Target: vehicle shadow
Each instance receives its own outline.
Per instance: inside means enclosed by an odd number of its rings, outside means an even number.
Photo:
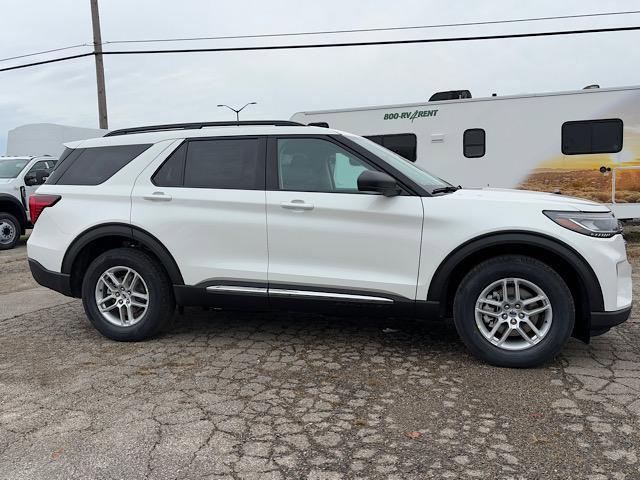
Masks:
[[[285,312],[255,312],[208,310],[197,308],[186,308],[183,314],[176,313],[171,326],[167,328],[161,338],[165,341],[182,337],[220,336],[256,340],[280,341],[310,345],[344,343],[360,343],[364,345],[371,343],[402,347],[414,347],[437,346],[441,349],[461,352],[464,348],[451,320],[418,320],[410,318],[354,317],[331,316],[316,314]]]

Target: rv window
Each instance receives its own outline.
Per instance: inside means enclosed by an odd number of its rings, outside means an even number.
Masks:
[[[622,150],[623,136],[623,122],[619,119],[606,119],[602,120],[580,121],[565,122],[562,126],[562,153],[566,155],[608,153],[615,153]]]
[[[366,136],[366,138],[411,161],[416,162],[416,148],[417,140],[415,134],[391,134],[389,135],[382,135]]]
[[[485,156],[486,142],[486,135],[484,129],[475,128],[465,130],[463,137],[463,153],[466,158],[479,158]]]

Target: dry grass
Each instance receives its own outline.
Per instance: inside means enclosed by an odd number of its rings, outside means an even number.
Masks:
[[[580,197],[600,202],[611,202],[611,175],[606,176],[595,170],[546,170],[533,173],[518,187],[523,189],[550,192],[559,192],[564,195]],[[616,181],[616,201],[620,203],[635,203],[640,202],[640,170],[629,170],[625,171],[618,171]]]

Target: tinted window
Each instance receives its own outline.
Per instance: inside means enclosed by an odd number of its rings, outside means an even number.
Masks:
[[[360,174],[366,170],[375,170],[371,166],[332,142],[320,139],[278,139],[278,170],[279,186],[281,190],[316,192],[351,193],[358,193],[357,180]]]
[[[49,160],[45,161],[39,161],[34,164],[29,170],[27,174],[42,170],[44,171],[48,171],[52,169],[55,165],[56,162],[52,160]]]
[[[188,143],[184,142],[168,157],[152,178],[152,183],[157,186],[172,187],[181,187],[183,184],[184,168]]]
[[[261,141],[256,138],[241,138],[237,139],[223,139],[190,141],[187,146],[186,166],[184,180],[184,186],[194,188],[235,189],[242,189],[247,190],[264,188],[265,169],[264,164],[264,149],[260,147]]]
[[[56,179],[48,182],[66,185],[97,185],[107,180],[136,157],[151,146],[149,143],[142,145],[129,145],[76,149],[74,155],[69,155],[63,162],[65,168],[57,168],[51,176],[50,181],[55,175]]]
[[[393,134],[389,135],[377,135],[364,137],[411,161],[416,161],[416,152],[417,138],[415,134]]]
[[[562,153],[568,155],[581,154],[614,153],[618,152],[622,150],[623,137],[623,122],[619,119],[608,119],[604,120],[580,121],[567,122],[562,125]]]
[[[466,158],[478,158],[485,155],[485,143],[486,139],[484,130],[477,128],[465,130],[463,137],[463,153]]]

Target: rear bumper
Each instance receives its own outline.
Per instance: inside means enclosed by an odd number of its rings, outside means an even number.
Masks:
[[[623,309],[614,311],[596,312],[591,312],[591,335],[595,336],[604,333],[613,327],[627,321],[630,315],[632,307],[630,306]]]
[[[66,296],[72,297],[70,279],[70,275],[51,271],[46,269],[38,262],[32,259],[28,259],[30,269],[33,277],[38,284],[58,292]]]

